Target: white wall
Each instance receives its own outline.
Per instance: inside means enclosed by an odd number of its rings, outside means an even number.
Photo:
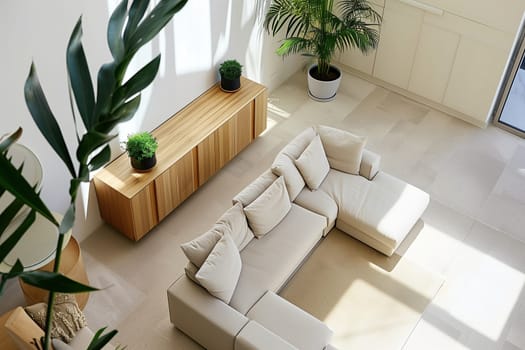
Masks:
[[[101,64],[109,60],[110,56],[105,39],[108,18],[117,1],[61,0],[46,1],[34,0],[2,0],[0,4],[0,31],[4,37],[4,44],[0,53],[0,92],[1,112],[0,134],[9,133],[21,125],[25,130],[20,142],[30,147],[42,161],[44,169],[44,178],[42,196],[52,210],[64,212],[68,204],[69,177],[65,168],[36,128],[26,107],[23,95],[23,87],[32,59],[35,62],[41,83],[74,157],[76,142],[68,99],[65,59],[65,50],[69,36],[79,16],[83,14],[84,44],[93,79]],[[275,39],[266,37],[260,26],[268,0],[191,0],[158,37],[141,51],[131,68],[138,67],[148,61],[159,52],[163,54],[160,72],[152,87],[143,93],[141,108],[133,120],[121,126],[115,132],[120,135],[112,144],[113,156],[119,153],[118,141],[124,139],[130,133],[140,130],[151,130],[203,92],[217,80],[217,67],[224,59],[237,58],[244,66],[245,75],[272,88],[276,87],[301,67],[301,58],[289,58],[284,61],[273,53],[276,47]],[[101,224],[93,188],[85,186],[77,203],[77,221],[73,234],[82,240]]]

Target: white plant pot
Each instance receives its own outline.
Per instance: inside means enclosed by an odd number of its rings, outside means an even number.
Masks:
[[[316,63],[308,68],[307,76],[308,78],[308,93],[311,98],[317,101],[324,102],[332,101],[335,97],[341,81],[342,75],[341,70],[334,66],[331,66],[331,68],[336,70],[339,72],[339,76],[337,79],[330,81],[323,81],[315,79],[311,76],[310,71],[318,65]]]

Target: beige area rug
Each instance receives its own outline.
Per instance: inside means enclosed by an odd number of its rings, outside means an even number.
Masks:
[[[339,350],[356,349],[377,350],[401,349],[418,322],[423,312],[443,283],[442,278],[397,255],[388,258],[335,228],[318,247],[279,295],[323,321],[335,332],[332,342]]]

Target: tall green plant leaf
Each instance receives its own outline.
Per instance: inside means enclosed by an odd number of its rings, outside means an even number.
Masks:
[[[59,228],[59,232],[60,234],[64,234],[71,230],[74,224],[76,209],[75,203],[73,201],[69,206],[60,224]]]
[[[124,43],[122,36],[122,32],[126,18],[128,0],[122,0],[117,6],[113,12],[111,16],[108,24],[107,39],[108,45],[114,59],[119,61],[123,57],[125,48]]]
[[[64,163],[73,177],[75,176],[75,169],[64,139],[63,135],[57,122],[50,108],[39,81],[34,64],[31,64],[30,71],[25,83],[24,91],[26,104],[31,114],[33,119],[41,132],[51,146]]]
[[[111,155],[111,151],[109,145],[106,145],[100,152],[91,159],[88,165],[89,165],[89,170],[92,171],[96,170],[103,166],[110,161]]]
[[[16,198],[21,200],[27,205],[38,212],[57,226],[59,226],[57,222],[45,204],[44,204],[39,196],[27,181],[7,158],[2,154],[0,154],[0,173],[0,188],[3,188],[10,192]]]
[[[155,8],[150,13],[138,26],[135,32],[129,39],[129,47],[128,49],[129,53],[133,54],[141,47],[155,37],[162,28],[170,21],[174,14],[181,10],[187,2],[187,0],[165,0],[159,2]]]
[[[128,19],[124,33],[124,36],[123,36],[126,46],[130,37],[135,31],[138,25],[144,16],[145,13],[150,2],[149,0],[134,0],[130,8],[129,13]]]
[[[23,235],[33,223],[36,217],[36,212],[32,209],[29,214],[7,239],[0,244],[0,261],[3,261],[9,253],[12,250],[22,237]]]
[[[113,100],[115,104],[119,104],[136,94],[140,92],[148,86],[154,79],[157,73],[159,68],[161,55],[159,53],[156,57],[140,70],[132,77],[121,87],[116,91]]]
[[[29,285],[49,291],[64,293],[74,293],[91,292],[99,290],[99,289],[78,282],[58,273],[52,272],[35,270],[37,271],[30,271],[20,274],[19,277],[24,282]]]
[[[99,350],[103,348],[118,332],[119,331],[113,330],[105,334],[102,333],[105,331],[106,327],[103,327],[96,332],[93,338],[89,344],[87,350]]]
[[[73,91],[77,107],[86,128],[90,129],[93,123],[93,114],[95,103],[94,92],[89,69],[81,40],[82,36],[82,17],[80,17],[70,37],[67,49],[66,59],[70,83]]]
[[[22,134],[23,130],[20,126],[15,132],[4,139],[0,142],[0,153],[5,151],[14,143],[19,139]]]
[[[85,134],[84,134],[79,144],[77,151],[77,158],[81,164],[86,164],[89,157],[93,151],[100,147],[104,145],[115,137],[117,135],[110,135],[102,133],[95,131],[89,131]]]
[[[127,103],[121,106],[111,113],[108,119],[103,122],[101,122],[97,125],[97,129],[99,132],[106,133],[110,132],[118,123],[124,122],[131,119],[135,114],[140,104],[141,96],[142,95],[138,95]]]
[[[97,82],[98,89],[97,90],[97,96],[96,109],[95,114],[97,118],[95,122],[94,128],[98,130],[97,126],[100,120],[105,116],[109,114],[111,107],[111,103],[113,94],[115,89],[116,81],[115,77],[116,73],[116,66],[115,62],[111,62],[101,66],[98,73]]]
[[[22,264],[18,258],[15,263],[7,274],[0,274],[0,297],[1,295],[6,283],[9,279],[15,278],[17,277],[23,272],[24,268]]]
[[[133,117],[140,105],[141,95],[139,95],[134,98],[128,102],[121,106],[112,113],[114,116],[115,120],[119,120],[119,122],[125,121],[130,119]]]
[[[0,213],[0,236],[1,238],[3,234],[7,228],[11,224],[13,220],[17,215],[20,210],[23,206],[24,205],[23,201],[20,200],[16,198]]]

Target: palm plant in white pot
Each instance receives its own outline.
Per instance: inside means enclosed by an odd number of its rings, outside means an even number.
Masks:
[[[263,25],[270,34],[275,35],[281,31],[285,30],[285,37],[277,50],[277,54],[283,56],[299,53],[316,58],[318,63],[313,65],[308,69],[309,96],[320,101],[330,101],[335,97],[341,78],[341,71],[330,63],[335,53],[351,48],[356,48],[365,53],[376,48],[379,40],[379,32],[378,28],[382,19],[380,14],[374,10],[367,0],[272,0]]]

